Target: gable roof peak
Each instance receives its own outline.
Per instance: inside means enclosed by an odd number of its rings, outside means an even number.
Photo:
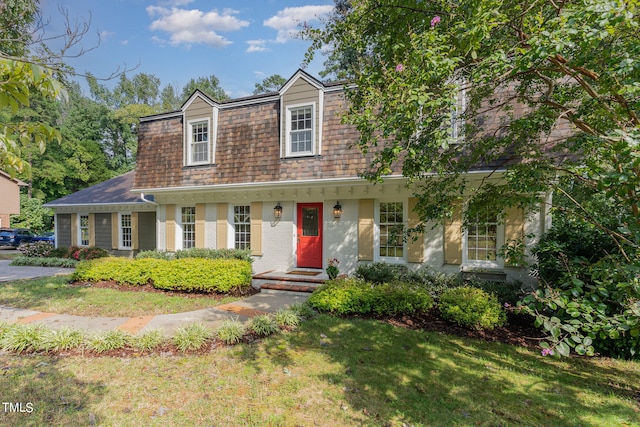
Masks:
[[[191,103],[197,98],[201,99],[213,107],[219,107],[220,103],[199,89],[195,89],[191,95],[187,99],[180,108],[180,110],[185,111]]]

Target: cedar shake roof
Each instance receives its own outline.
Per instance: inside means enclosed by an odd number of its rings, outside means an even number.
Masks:
[[[141,200],[139,195],[131,192],[135,175],[135,171],[131,171],[124,174],[90,187],[45,204],[46,207],[53,207],[70,206],[75,205],[80,206],[102,204],[143,204],[147,203]]]

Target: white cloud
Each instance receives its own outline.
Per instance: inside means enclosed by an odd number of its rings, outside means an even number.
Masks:
[[[318,21],[325,15],[329,14],[333,10],[333,6],[329,5],[309,5],[298,7],[289,7],[280,11],[274,16],[268,19],[263,22],[264,26],[277,30],[277,35],[276,42],[283,43],[295,37],[299,32],[303,24]]]
[[[233,42],[218,34],[218,32],[226,32],[238,30],[249,25],[249,21],[241,20],[236,17],[237,11],[230,9],[225,9],[220,13],[216,10],[205,12],[195,9],[188,10],[175,7],[169,8],[157,6],[148,6],[146,10],[150,17],[155,18],[150,26],[151,30],[167,32],[170,36],[170,44],[174,46],[183,45],[189,47],[194,44],[207,44],[214,47],[223,47]],[[155,41],[160,39],[154,36]]]
[[[267,41],[265,40],[249,40],[246,42],[249,46],[246,51],[247,53],[260,52],[264,52],[269,50],[266,46]]]

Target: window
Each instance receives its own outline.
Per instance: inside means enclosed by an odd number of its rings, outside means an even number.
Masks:
[[[187,249],[195,247],[195,223],[196,219],[195,212],[195,207],[182,207],[181,210],[182,238],[182,249]]]
[[[251,249],[251,231],[250,206],[234,206],[234,214],[233,218],[234,224],[234,247],[237,249]]]
[[[314,106],[312,105],[297,107],[292,107],[288,109],[288,133],[287,156],[291,156],[310,155],[314,154],[314,131],[313,127],[314,115]]]
[[[451,144],[457,144],[463,142],[464,136],[464,115],[466,111],[466,86],[467,84],[465,80],[458,80],[458,90],[456,94],[456,102],[451,110],[451,128],[450,128]]]
[[[404,257],[404,244],[403,240],[404,220],[404,208],[402,202],[380,202],[379,217],[380,240],[379,257],[389,257],[400,258]]]
[[[498,233],[499,224],[497,215],[488,211],[485,213],[478,214],[474,220],[470,221],[466,234],[466,257],[470,264],[497,263]]]
[[[189,122],[188,164],[192,165],[197,164],[205,164],[209,162],[209,120],[202,120]]]
[[[79,241],[80,246],[89,246],[89,216],[87,215],[80,215],[80,225],[79,223],[80,231],[79,235],[80,243]]]
[[[120,214],[120,247],[123,249],[132,249],[132,214]]]

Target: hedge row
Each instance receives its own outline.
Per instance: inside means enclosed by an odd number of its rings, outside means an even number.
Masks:
[[[135,285],[151,284],[158,289],[190,292],[219,293],[226,293],[232,290],[245,288],[251,285],[252,270],[250,262],[233,259],[202,259],[192,258],[168,260],[150,258],[136,259],[109,257],[79,263],[72,277],[75,281],[114,281],[120,284]]]
[[[189,248],[191,249],[178,250],[174,252],[170,252],[159,250],[142,251],[136,255],[136,259],[141,259],[148,258],[168,260],[176,259],[193,258],[218,259],[236,259],[249,262],[253,262],[250,250],[229,249],[225,248],[218,249],[198,248]]]
[[[344,315],[349,314],[369,314],[384,315],[413,314],[428,311],[433,305],[433,300],[427,291],[420,287],[404,283],[395,282],[374,285],[357,278],[331,280],[319,288],[310,296],[308,303],[316,309]]]

